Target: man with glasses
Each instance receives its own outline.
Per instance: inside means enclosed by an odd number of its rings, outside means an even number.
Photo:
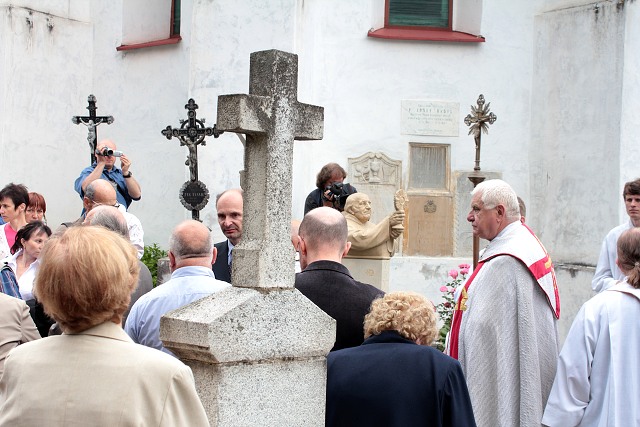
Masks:
[[[82,172],[75,182],[75,189],[82,199],[85,195],[86,189],[89,184],[98,179],[103,179],[110,182],[116,192],[117,201],[127,209],[134,200],[136,201],[141,198],[141,189],[139,184],[130,170],[131,162],[126,155],[116,150],[116,144],[112,141],[107,139],[102,141],[97,145],[96,156],[97,162],[86,168]],[[121,168],[115,167],[116,157],[120,157],[121,164]]]
[[[559,316],[560,304],[552,262],[544,247],[530,229],[520,221],[519,205],[516,194],[506,182],[499,180],[489,180],[481,183],[472,192],[471,210],[467,217],[473,229],[473,235],[490,241],[476,268],[461,290],[456,302],[447,353],[460,361],[466,378],[477,425],[521,425],[539,425],[554,380],[558,355],[557,320]]]

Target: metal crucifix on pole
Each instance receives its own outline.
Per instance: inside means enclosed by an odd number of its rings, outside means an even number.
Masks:
[[[206,145],[205,137],[213,135],[216,139],[224,132],[217,130],[215,123],[213,128],[204,126],[205,118],[197,119],[195,110],[199,107],[191,97],[185,107],[188,111],[187,115],[189,119],[185,120],[180,119],[180,128],[174,128],[168,126],[160,132],[170,141],[174,136],[179,139],[181,146],[187,145],[189,152],[185,165],[189,167],[190,173],[190,180],[184,183],[179,193],[181,202],[185,208],[192,211],[192,218],[199,221],[199,211],[205,207],[209,199],[209,192],[205,184],[198,180],[198,168],[197,145]]]
[[[475,188],[480,182],[484,181],[485,177],[480,171],[481,133],[488,134],[488,127],[497,120],[497,116],[492,112],[490,112],[490,103],[485,103],[484,95],[480,94],[477,101],[477,106],[471,105],[471,113],[466,116],[464,120],[465,125],[470,126],[468,134],[474,136],[475,148],[475,161],[474,172],[468,178],[473,184]],[[473,235],[473,268],[477,267],[479,256],[479,236]]]
[[[96,98],[92,93],[88,97],[88,104],[89,116],[73,116],[71,121],[75,124],[85,124],[88,128],[88,135],[87,140],[89,144],[91,152],[91,165],[97,161],[95,155],[97,140],[97,126],[103,123],[110,125],[114,122],[113,116],[97,116],[96,113],[97,108],[96,103]]]

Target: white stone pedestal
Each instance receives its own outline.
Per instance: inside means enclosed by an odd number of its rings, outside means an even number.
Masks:
[[[372,285],[386,292],[389,292],[389,277],[390,259],[375,259],[353,258],[345,258],[342,259],[342,264],[348,268],[355,280]]]

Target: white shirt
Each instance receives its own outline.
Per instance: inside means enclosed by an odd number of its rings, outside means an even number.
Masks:
[[[640,426],[640,407],[637,403],[640,383],[640,370],[638,366],[638,355],[640,351],[640,290],[635,289],[625,282],[621,282],[592,298],[582,306],[571,327],[559,357],[556,376],[541,423],[552,427],[589,426]]]
[[[140,220],[134,215],[126,211],[122,212],[126,220],[129,233],[129,239],[138,252],[138,259],[142,258],[144,251],[144,243],[143,238],[144,234],[142,226]]]
[[[39,261],[37,258],[18,279],[17,277],[17,257],[23,252],[21,248],[14,254],[4,259],[2,262],[6,262],[12,269],[16,275],[17,280],[18,280],[19,290],[23,300],[26,301],[34,299],[33,292],[33,283],[39,267]]]
[[[592,282],[592,289],[597,292],[604,291],[619,281],[623,280],[624,276],[616,265],[617,253],[617,240],[624,231],[634,227],[630,219],[629,221],[614,228],[609,232],[603,241],[595,273]]]

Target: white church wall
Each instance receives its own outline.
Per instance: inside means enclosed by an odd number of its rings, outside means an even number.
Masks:
[[[49,223],[55,226],[61,222],[77,219],[82,208],[80,200],[73,190],[73,183],[83,165],[88,162],[87,127],[71,124],[71,116],[86,114],[87,98],[93,73],[93,24],[75,19],[77,15],[71,18],[49,14],[14,6],[0,7],[0,87],[2,119],[0,123],[0,174],[3,185],[11,181],[28,185],[31,190],[44,194],[47,199]]]
[[[530,155],[531,162],[532,212],[526,219],[533,224],[555,261],[595,265],[601,242],[607,231],[619,222],[622,205],[619,182],[620,172],[620,159],[627,155],[620,150],[620,124],[624,55],[624,13],[617,12],[615,4],[602,4],[597,14],[590,5],[547,12],[536,17],[536,32],[532,111],[532,137]]]

